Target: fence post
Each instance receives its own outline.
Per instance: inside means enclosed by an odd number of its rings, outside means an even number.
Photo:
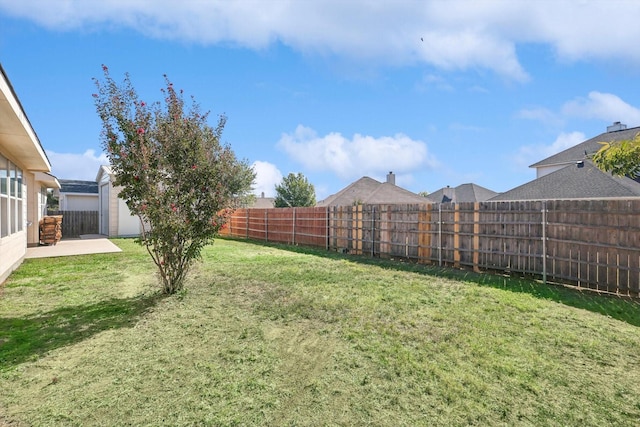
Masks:
[[[371,223],[371,258],[375,257],[375,205],[370,205],[372,206]]]
[[[474,205],[474,214],[473,223],[474,221],[473,230],[473,268],[474,272],[480,272],[479,264],[480,252],[479,254],[480,248],[480,203],[476,202]]]
[[[268,209],[265,209],[264,213],[264,217],[265,227],[264,226],[265,232],[265,242],[268,242]]]
[[[328,251],[330,248],[331,231],[330,220],[330,211],[331,207],[327,206],[326,209],[326,215],[325,213],[326,219],[326,250]]]
[[[460,212],[459,205],[457,202],[454,206],[454,253],[453,255],[454,267],[458,268],[460,265],[461,256],[460,253]]]
[[[542,257],[543,267],[542,265],[543,271],[543,284],[547,284],[547,267],[546,263],[547,257],[547,249],[546,244],[547,240],[546,235],[547,210],[546,201],[543,201],[542,208]]]
[[[439,266],[442,266],[442,206],[441,202],[438,206],[438,251],[439,255],[438,256]]]
[[[296,225],[296,209],[294,206],[293,211],[293,215],[292,234],[292,244],[295,245],[295,241]]]

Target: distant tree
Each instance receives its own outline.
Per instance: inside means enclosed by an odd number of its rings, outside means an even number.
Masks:
[[[420,195],[418,196],[424,197],[426,198],[429,194],[429,192],[427,191],[422,191],[416,194]]]
[[[219,142],[227,118],[221,115],[215,128],[208,126],[208,113],[202,113],[193,99],[191,108],[185,109],[182,93],[175,90],[172,83],[165,77],[164,102],[150,105],[140,100],[127,74],[121,87],[110,77],[107,67],[103,65],[104,81],[94,79],[98,92],[94,95],[97,112],[103,122],[102,142],[115,176],[115,185],[123,187],[118,196],[126,202],[132,214],[138,216],[142,230],[137,242],[145,246],[158,269],[163,292],[172,294],[182,289],[186,275],[204,246],[212,242],[215,235],[224,225],[232,211],[249,193],[255,174],[246,161],[237,160],[231,148]]]
[[[315,190],[313,186],[302,173],[294,174],[289,172],[288,176],[284,177],[280,184],[275,186],[276,194],[274,203],[275,207],[305,207],[314,206],[316,203]]]
[[[634,178],[640,176],[640,132],[633,139],[614,142],[602,142],[602,147],[594,154],[592,158],[597,167],[603,170],[619,176],[628,176]]]
[[[52,189],[48,189],[47,191],[46,198],[46,206],[48,211],[55,211],[59,210],[59,200],[54,194]]]

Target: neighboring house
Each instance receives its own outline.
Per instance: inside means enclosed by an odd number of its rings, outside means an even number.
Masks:
[[[274,208],[275,206],[275,198],[271,197],[265,197],[265,196],[264,192],[262,192],[260,197],[257,197],[252,205],[248,206],[248,208]]]
[[[62,187],[58,190],[54,190],[54,196],[58,198],[60,211],[99,211],[98,187],[98,183],[94,181],[68,180],[60,179],[59,182]]]
[[[478,185],[471,183],[466,183],[453,188],[448,186],[427,195],[426,198],[429,202],[438,203],[451,203],[474,202],[480,202],[488,200],[498,195],[498,193]]]
[[[110,166],[103,165],[99,169],[96,179],[98,189],[99,233],[111,237],[127,237],[140,235],[141,229],[140,219],[136,216],[132,215],[124,200],[118,197],[121,187],[114,187],[113,183],[114,177]]]
[[[607,128],[606,132],[536,163],[530,166],[537,169],[537,179],[498,195],[490,200],[494,201],[594,198],[640,197],[640,184],[634,180],[626,177],[618,177],[597,168],[589,158],[603,146],[599,142],[613,142],[632,138],[640,132],[640,127],[627,129],[625,125],[617,122]]]
[[[44,215],[46,208],[46,198],[47,188],[60,188],[57,179],[51,175],[51,164],[3,68],[0,64],[0,283],[4,282],[11,272],[17,268],[24,259],[27,246],[36,246],[39,242],[39,221]]]
[[[632,139],[640,132],[640,127],[636,127],[628,129],[626,125],[616,121],[613,125],[607,127],[607,132],[601,134],[538,162],[529,167],[536,168],[536,179],[563,168],[581,161],[587,160],[602,147],[601,142],[611,142]]]
[[[363,177],[343,189],[337,193],[317,203],[316,206],[351,206],[359,204],[422,204],[430,202],[425,198],[395,185],[395,175],[391,171],[387,176],[386,182],[382,183],[374,179],[367,177]]]

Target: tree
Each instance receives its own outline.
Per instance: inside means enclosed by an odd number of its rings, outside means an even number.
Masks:
[[[287,177],[284,177],[280,184],[275,186],[276,194],[274,203],[275,207],[307,207],[316,205],[315,191],[314,187],[302,173],[295,174],[289,173]]]
[[[605,171],[610,172],[615,175],[624,176],[628,176],[632,178],[637,178],[640,174],[640,132],[633,139],[614,142],[602,142],[602,147],[594,154],[592,158],[597,167]]]
[[[429,192],[427,191],[422,191],[416,194],[420,195],[418,196],[424,197],[426,198],[429,194]]]
[[[140,100],[127,73],[121,87],[111,78],[107,67],[103,65],[104,81],[95,80],[98,92],[94,95],[97,112],[102,121],[102,142],[115,176],[114,185],[122,187],[119,195],[126,203],[132,214],[138,216],[143,228],[137,241],[146,248],[157,267],[163,292],[170,295],[182,289],[186,275],[204,246],[212,242],[216,234],[225,224],[232,211],[249,193],[255,174],[246,161],[239,161],[229,146],[221,144],[220,139],[227,118],[220,116],[216,128],[208,126],[208,113],[202,113],[193,98],[191,107],[186,110],[181,90],[177,92],[165,74],[166,88],[162,89],[165,101],[149,104]]]

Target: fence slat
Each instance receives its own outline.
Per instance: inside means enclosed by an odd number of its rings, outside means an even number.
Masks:
[[[62,238],[76,238],[82,235],[91,234],[99,234],[99,211],[48,211],[47,215],[63,215],[62,226]]]

